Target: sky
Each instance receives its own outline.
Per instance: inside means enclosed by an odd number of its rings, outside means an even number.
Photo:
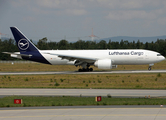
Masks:
[[[100,39],[105,38],[118,36],[147,37],[155,36],[166,35],[166,0],[0,0],[0,33],[7,34],[1,36],[8,36],[13,38],[10,29],[11,26],[15,26],[21,30],[28,38],[34,40],[38,40],[47,37],[49,41],[55,41],[57,42],[65,38],[70,42],[80,40],[78,39],[86,40],[91,38],[87,37],[92,34],[92,27],[93,29],[94,35],[98,36]]]

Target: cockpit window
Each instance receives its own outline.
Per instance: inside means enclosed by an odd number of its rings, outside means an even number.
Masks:
[[[161,54],[157,54],[157,56],[161,56]]]

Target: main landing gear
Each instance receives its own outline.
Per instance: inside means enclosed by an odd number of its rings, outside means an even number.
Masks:
[[[79,72],[84,72],[93,71],[93,68],[85,68],[87,69],[83,68],[82,69],[78,69]]]
[[[88,64],[82,64],[82,69],[78,69],[79,72],[86,72],[93,71],[93,68],[88,68],[91,66]]]

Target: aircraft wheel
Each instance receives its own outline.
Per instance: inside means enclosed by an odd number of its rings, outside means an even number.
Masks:
[[[93,71],[93,68],[90,68],[89,71]]]
[[[148,70],[150,71],[151,70],[151,66],[149,66]]]
[[[80,72],[82,72],[82,69],[77,70]]]
[[[79,72],[84,72],[93,71],[93,68],[89,68],[91,69],[87,68],[88,69],[83,68],[84,69],[78,69]]]

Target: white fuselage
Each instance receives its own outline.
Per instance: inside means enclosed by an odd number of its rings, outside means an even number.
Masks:
[[[154,63],[159,62],[165,59],[165,57],[160,54],[160,53],[148,50],[136,49],[125,49],[117,50],[119,49],[111,50],[39,50],[22,32],[16,27],[10,27],[16,42],[17,47],[18,46],[20,53],[18,52],[13,53],[9,52],[4,52],[2,53],[9,54],[13,57],[24,59],[47,64],[58,65],[69,65],[82,66],[82,69],[77,70],[80,71],[93,71],[93,68],[89,68],[92,64],[100,69],[111,69],[117,67],[117,65],[134,65],[149,64],[149,68],[147,69],[151,70],[151,67]]]
[[[46,60],[50,62],[53,65],[73,65],[75,61],[70,61],[66,59],[61,59],[63,58],[58,57],[58,54],[63,55],[75,56],[83,58],[89,58],[98,60],[105,59],[109,59],[112,61],[112,65],[135,65],[148,64],[152,64],[158,62],[159,62],[165,59],[160,53],[148,50],[136,49],[130,49],[124,50],[126,49],[118,50],[114,49],[116,50],[40,50],[40,52]],[[47,54],[48,53],[50,54]],[[55,55],[52,55],[53,54]]]

